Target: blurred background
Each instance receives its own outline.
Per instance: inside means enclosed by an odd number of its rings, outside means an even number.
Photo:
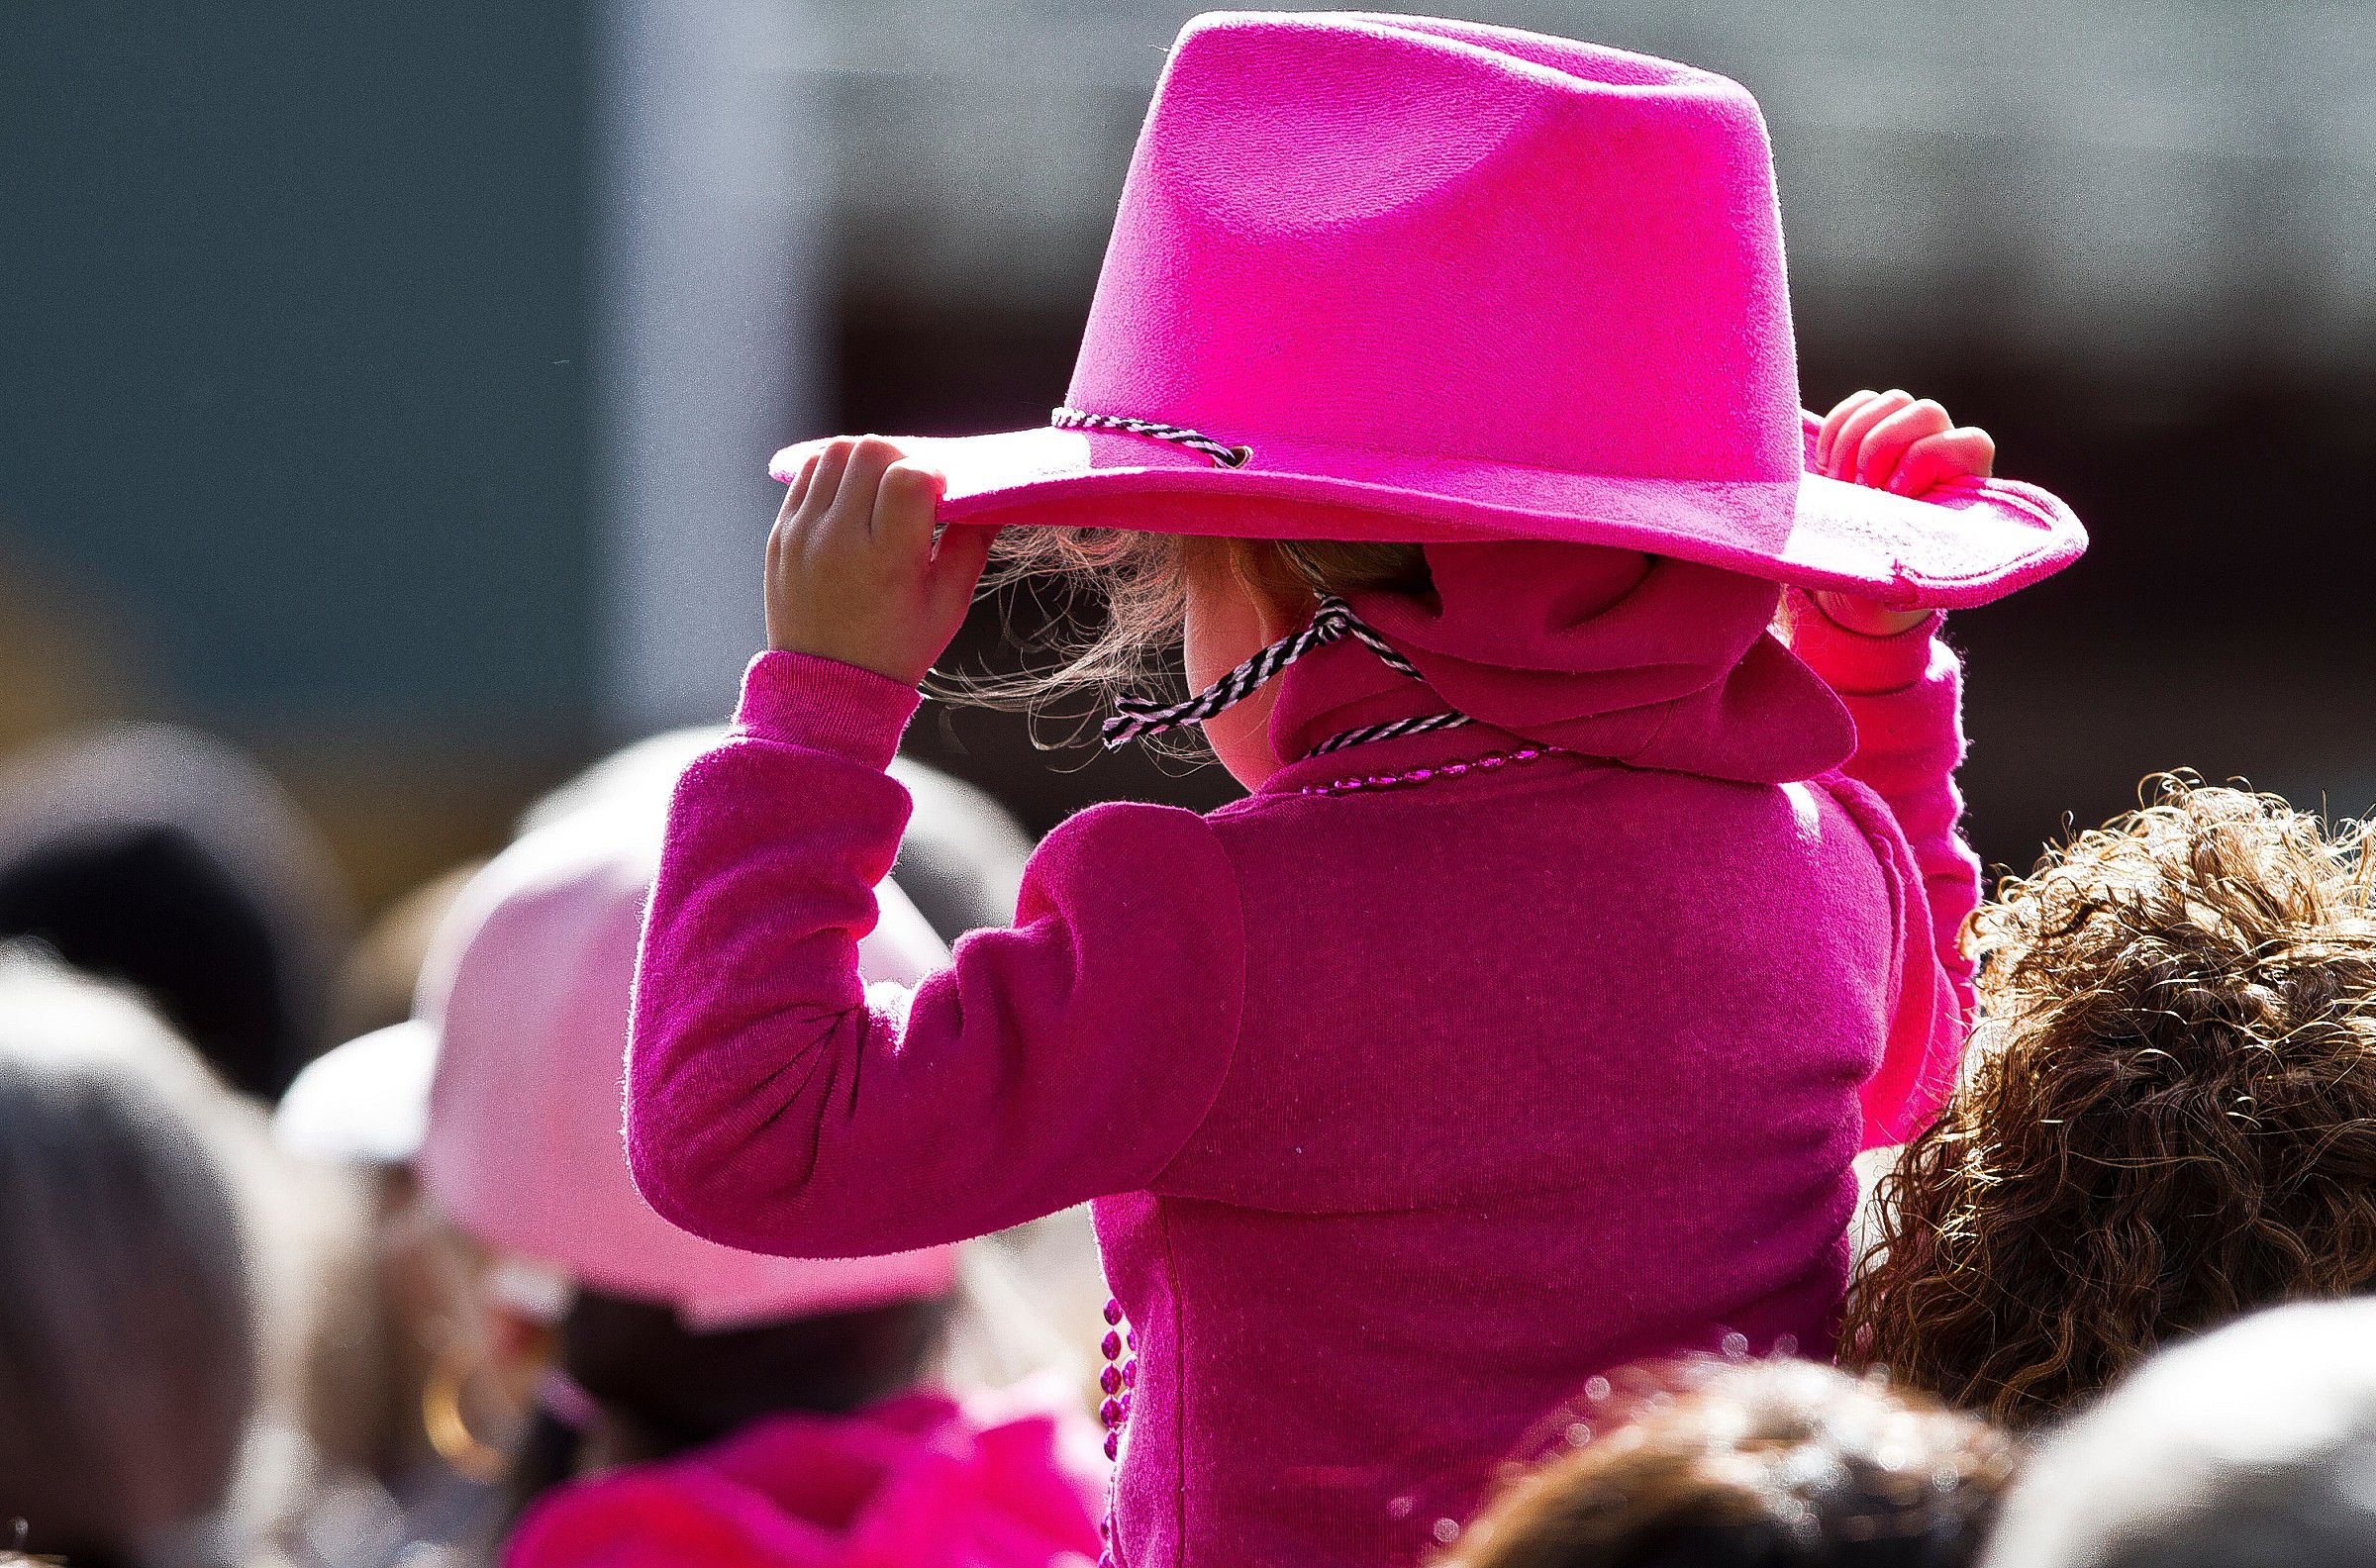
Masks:
[[[724,714],[760,631],[755,564],[775,496],[761,465],[775,444],[835,429],[945,433],[1039,424],[1061,395],[1133,135],[1184,3],[952,5],[922,0],[415,0],[404,7],[16,0],[0,23],[0,752],[99,719],[167,718],[203,726],[257,753],[325,832],[352,897],[367,908],[496,840],[528,797],[625,738]],[[1767,107],[1780,168],[1808,401],[1902,384],[1996,432],[2005,472],[2062,492],[2094,530],[2094,552],[2060,580],[1958,620],[1970,666],[1972,831],[1990,861],[2027,864],[2042,838],[2130,805],[2141,774],[2184,765],[2356,813],[2376,802],[2368,473],[2376,433],[2376,8],[2361,0],[2245,5],[2236,0],[1907,0],[1882,8],[1783,0],[1468,1],[1461,13],[1677,56],[1744,80]],[[928,711],[912,748],[994,791],[1036,831],[1109,794],[1210,804],[1228,792],[1218,769],[1171,777],[1139,759],[1045,758],[1012,715]],[[998,657],[985,613],[967,650]]]

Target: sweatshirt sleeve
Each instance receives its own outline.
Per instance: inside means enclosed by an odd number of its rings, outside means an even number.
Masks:
[[[1879,796],[1858,780],[1834,772],[1821,781],[1861,830],[1880,869],[1892,912],[1894,950],[1888,981],[1889,1016],[1879,1061],[1860,1091],[1864,1130],[1860,1147],[1867,1149],[1902,1143],[1929,1121],[1953,1087],[1967,1031],[1965,1012],[1947,967],[1939,960],[1931,941],[1932,921],[1922,876],[1896,819]]]
[[[1959,662],[1940,635],[1943,617],[1937,616],[1895,637],[1877,637],[1850,633],[1824,616],[1804,595],[1796,595],[1792,649],[1831,685],[1848,709],[1857,729],[1857,750],[1841,770],[1879,795],[1901,828],[1922,879],[1930,909],[1930,942],[1967,1016],[1972,1005],[1971,967],[1959,940],[1962,925],[1980,901],[1980,863],[1960,833],[1963,803],[1954,775],[1965,754]]]
[[[875,888],[890,869],[910,807],[906,792],[884,772],[918,698],[910,687],[833,660],[770,652],[753,661],[735,732],[680,779],[644,931],[628,1063],[628,1150],[638,1182],[652,1208],[682,1227],[727,1244],[787,1255],[868,1255],[959,1240],[1152,1181],[1204,1119],[1228,1070],[1243,992],[1244,940],[1236,877],[1211,829],[1194,814],[1160,806],[1104,805],[1066,822],[1032,856],[1012,929],[973,932],[907,997],[866,994],[855,945],[876,920]]]
[[[1908,883],[1906,950],[1901,956],[1901,1021],[1880,1076],[1868,1090],[1868,1140],[1886,1143],[1890,1127],[1902,1135],[1926,1119],[1953,1080],[1973,1005],[1970,962],[1962,949],[1960,930],[1980,898],[1980,863],[1961,835],[1962,801],[1953,775],[1965,752],[1960,718],[1961,671],[1956,657],[1940,636],[1940,616],[1886,638],[1853,634],[1829,620],[1805,595],[1793,594],[1792,650],[1832,686],[1855,720],[1858,749],[1840,771],[1883,810],[1867,833],[1894,829],[1876,848]],[[1875,1103],[1892,1100],[1891,1083],[1903,1090],[1893,1108]]]

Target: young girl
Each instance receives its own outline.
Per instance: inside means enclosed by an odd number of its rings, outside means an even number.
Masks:
[[[1455,1531],[1510,1443],[1599,1367],[1688,1348],[1824,1348],[1842,1287],[1857,1146],[1900,1139],[1949,1078],[1962,1028],[1945,938],[1975,896],[1973,865],[1954,838],[1955,672],[1920,605],[1974,602],[2070,558],[2077,527],[2039,492],[1972,480],[1986,441],[1898,393],[1845,407],[1810,448],[1797,398],[1768,159],[1753,102],[1733,83],[1644,57],[1449,22],[1303,15],[1206,18],[1175,48],[1134,165],[1069,403],[1050,430],[937,443],[835,441],[778,459],[793,488],[768,548],[769,651],[748,672],[737,734],[681,780],[645,934],[630,1067],[630,1152],[646,1198],[676,1223],[738,1246],[814,1255],[925,1246],[1093,1200],[1118,1323],[1106,1414],[1120,1457],[1111,1550],[1121,1563],[1408,1564]],[[1040,557],[1065,551],[1116,597],[1100,668],[1172,637],[1202,696],[1171,709],[1127,703],[1116,736],[1195,722],[1252,796],[1213,815],[1113,803],[1073,818],[1035,856],[1012,931],[975,933],[908,998],[868,997],[852,964],[906,809],[884,768],[987,556],[993,522]],[[1851,595],[1794,614],[1796,652],[1771,633],[1785,581]]]

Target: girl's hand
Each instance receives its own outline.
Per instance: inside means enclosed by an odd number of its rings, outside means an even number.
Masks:
[[[1955,427],[1941,405],[1893,390],[1881,393],[1858,391],[1835,406],[1824,421],[1817,442],[1814,469],[1831,477],[1919,498],[1942,483],[1993,474],[1994,440],[1977,427]],[[1871,636],[1893,636],[1923,623],[1930,612],[1890,609],[1868,599],[1832,591],[1812,595],[1824,615],[1847,630]]]
[[[911,685],[920,683],[962,625],[983,568],[995,529],[957,525],[935,536],[935,516],[944,479],[881,438],[837,438],[805,462],[792,482],[766,546],[765,601],[769,648],[833,658]]]

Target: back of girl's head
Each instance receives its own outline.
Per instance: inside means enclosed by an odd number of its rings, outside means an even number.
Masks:
[[[2030,877],[2008,883],[1976,919],[1981,1014],[1967,1075],[1936,1123],[1913,1141],[1878,1193],[1877,1244],[1852,1293],[1843,1352],[1949,1400],[2019,1423],[2048,1415],[2103,1387],[2162,1342],[2269,1303],[2349,1294],[2376,1278],[2376,925],[2360,827],[2335,833],[2275,798],[2170,780],[2149,807],[2048,854]]]
[[[1563,1449],[1502,1486],[1439,1564],[1440,1568],[1960,1568],[1973,1561],[2018,1460],[2014,1440],[1986,1424],[1886,1386],[1809,1362],[1695,1359],[1621,1372],[1607,1397],[1577,1411]]]
[[[1017,676],[958,680],[949,694],[996,705],[1040,711],[1077,692],[1108,699],[1140,686],[1175,679],[1190,579],[1198,573],[1226,573],[1247,591],[1288,603],[1323,592],[1342,596],[1378,589],[1424,596],[1432,580],[1422,545],[1352,538],[1273,539],[1095,527],[1054,526],[1006,529],[998,537],[986,585],[993,590],[1022,588],[1039,596],[1048,623],[1040,650],[1053,658]],[[1178,525],[1199,505],[1191,497],[1165,497]],[[1239,504],[1233,526],[1259,528],[1263,513]],[[1300,507],[1306,526],[1326,508]]]
[[[154,1556],[161,1536],[199,1524],[226,1502],[260,1377],[258,1333],[235,1175],[219,1152],[209,1123],[230,1101],[186,1047],[137,1003],[19,951],[0,951],[0,1253],[9,1259],[10,1284],[0,1304],[0,1519],[25,1518],[32,1549],[88,1558]]]

